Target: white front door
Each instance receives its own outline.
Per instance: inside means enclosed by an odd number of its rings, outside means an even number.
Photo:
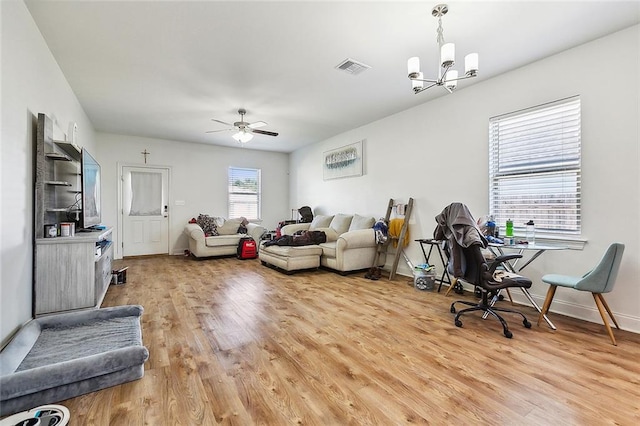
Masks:
[[[169,221],[168,202],[168,192],[169,170],[165,168],[122,166],[122,173],[122,242],[123,256],[130,256],[160,254],[168,254],[168,225]]]

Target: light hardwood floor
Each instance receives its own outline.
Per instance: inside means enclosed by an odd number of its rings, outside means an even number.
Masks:
[[[61,402],[71,410],[74,425],[213,425],[217,424],[262,425],[384,425],[419,424],[564,425],[640,424],[640,335],[615,329],[618,346],[612,346],[603,326],[552,314],[558,331],[535,325],[537,318],[532,308],[522,307],[534,326],[526,330],[517,318],[507,318],[515,337],[506,340],[497,321],[480,319],[477,313],[464,318],[464,328],[455,328],[449,305],[461,296],[413,290],[407,277],[371,281],[363,278],[364,273],[343,276],[323,270],[286,275],[262,266],[258,260],[216,259],[201,261],[175,256],[118,260],[113,267],[128,266],[126,285],[109,287],[103,306],[143,304],[143,340],[150,352],[143,379]]]

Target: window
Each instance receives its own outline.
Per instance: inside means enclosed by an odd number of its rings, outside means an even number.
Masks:
[[[228,216],[230,218],[244,217],[250,220],[260,219],[261,178],[260,177],[261,173],[260,169],[253,169],[229,167],[228,176],[229,209]]]
[[[581,231],[581,107],[579,95],[535,107],[491,118],[489,122],[490,143],[489,156],[490,212],[498,225],[503,226],[509,218],[513,220],[515,234],[524,234],[525,223],[532,219],[536,224],[536,235],[552,237],[579,236]]]

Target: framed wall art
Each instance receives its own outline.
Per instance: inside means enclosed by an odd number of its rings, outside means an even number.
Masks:
[[[323,178],[326,180],[349,177],[362,176],[363,172],[363,164],[364,160],[363,153],[363,140],[339,148],[323,152]]]

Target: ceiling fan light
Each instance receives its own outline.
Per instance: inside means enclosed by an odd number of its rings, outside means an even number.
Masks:
[[[249,141],[253,138],[252,134],[245,131],[240,131],[232,136],[235,140],[241,143],[245,143]]]

